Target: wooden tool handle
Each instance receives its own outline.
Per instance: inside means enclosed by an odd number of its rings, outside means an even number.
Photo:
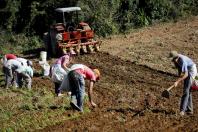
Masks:
[[[171,86],[166,90],[169,91],[173,88],[174,88],[174,85]]]

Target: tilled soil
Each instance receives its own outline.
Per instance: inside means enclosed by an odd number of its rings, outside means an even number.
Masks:
[[[178,114],[179,103],[181,90],[181,86],[173,90],[173,93],[170,99],[166,99],[161,97],[161,92],[171,84],[175,78],[172,74],[161,72],[142,66],[137,65],[129,61],[126,61],[108,54],[106,53],[99,53],[97,54],[87,55],[76,58],[75,62],[86,62],[87,65],[97,66],[101,70],[102,74],[101,80],[95,84],[94,89],[94,100],[98,105],[98,107],[93,109],[90,113],[84,115],[77,119],[67,121],[54,126],[50,126],[41,131],[126,131],[148,131],[187,130],[196,130],[197,122],[197,111],[195,108],[195,115],[191,116],[180,117]],[[192,93],[194,94],[194,102],[198,101],[198,97],[196,93]],[[196,102],[194,108],[198,107]]]
[[[176,23],[172,23],[157,25],[153,27],[149,27],[122,37],[118,36],[112,37],[103,41],[102,52],[95,54],[79,56],[75,58],[75,62],[97,67],[101,70],[102,74],[101,80],[94,85],[94,101],[97,103],[98,107],[92,108],[90,113],[84,114],[81,117],[58,124],[54,126],[49,126],[40,131],[198,131],[197,125],[198,117],[197,119],[198,113],[197,109],[198,107],[198,93],[193,91],[194,114],[190,116],[186,114],[183,118],[179,116],[179,112],[180,98],[182,94],[182,84],[178,87],[173,89],[170,99],[162,98],[161,96],[161,92],[170,86],[176,80],[175,69],[173,69],[170,61],[167,57],[170,50],[176,50],[189,56],[197,62],[197,54],[196,50],[198,47],[198,17],[194,17],[187,20],[183,20]],[[45,83],[42,85],[48,85],[52,87],[51,83]]]

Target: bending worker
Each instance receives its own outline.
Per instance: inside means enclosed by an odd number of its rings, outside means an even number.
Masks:
[[[72,64],[71,70],[68,74],[69,85],[71,89],[71,103],[70,103],[72,107],[73,107],[79,111],[83,112],[83,103],[85,91],[85,82],[84,78],[89,80],[89,84],[88,91],[89,100],[90,104],[94,107],[96,107],[96,104],[93,102],[92,97],[92,93],[94,84],[98,79],[99,81],[100,73],[98,69],[91,69],[88,67],[82,64],[74,64],[73,66]]]
[[[21,62],[20,62],[15,59],[11,59],[7,61],[6,62],[4,66],[4,68],[6,79],[5,88],[9,88],[13,83],[15,87],[18,87],[17,80],[17,76],[16,69],[21,68],[22,66]]]
[[[32,61],[27,60],[29,61],[25,62],[27,63],[16,69],[16,71],[18,79],[18,83],[19,87],[23,87],[23,83],[24,84],[26,85],[24,86],[30,90],[32,85],[33,72],[32,65],[33,67]]]
[[[8,69],[6,68],[6,64],[8,60],[13,59],[17,59],[17,56],[13,54],[6,54],[2,57],[1,61],[3,65],[2,69],[5,76],[6,83],[5,81],[6,85],[6,88],[8,88],[8,84],[9,86],[8,82],[13,83],[11,82],[15,83],[16,86],[16,82],[12,82],[17,78],[14,79],[9,77],[11,76],[8,77],[9,74],[10,76]]]
[[[177,87],[180,82],[184,81],[183,90],[183,94],[181,98],[180,109],[180,114],[182,117],[185,113],[189,114],[193,114],[193,107],[192,98],[192,94],[190,88],[191,90],[192,83],[194,79],[197,74],[197,70],[196,65],[190,58],[184,55],[180,54],[179,54],[175,51],[171,51],[170,56],[172,59],[172,61],[178,70],[179,77],[176,82],[175,80],[174,86]]]

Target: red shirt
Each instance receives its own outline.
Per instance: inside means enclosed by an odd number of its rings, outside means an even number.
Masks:
[[[6,54],[5,56],[7,60],[14,59],[18,58],[13,54]]]
[[[88,67],[84,65],[83,68],[76,69],[75,71],[80,74],[84,76],[84,78],[85,78],[92,81],[96,81],[96,77],[93,71]]]

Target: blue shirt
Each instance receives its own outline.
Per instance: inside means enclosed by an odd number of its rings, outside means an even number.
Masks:
[[[29,66],[25,66],[25,68],[24,72],[28,74],[29,75],[31,76],[29,77],[33,77],[33,69]]]
[[[19,73],[23,73],[27,74],[31,77],[33,77],[33,69],[29,66],[21,66],[21,67],[16,69],[17,72]]]
[[[196,64],[188,57],[184,55],[179,54],[179,57],[178,64],[180,68],[181,72],[189,72],[190,68],[192,68],[193,64],[194,65]]]

